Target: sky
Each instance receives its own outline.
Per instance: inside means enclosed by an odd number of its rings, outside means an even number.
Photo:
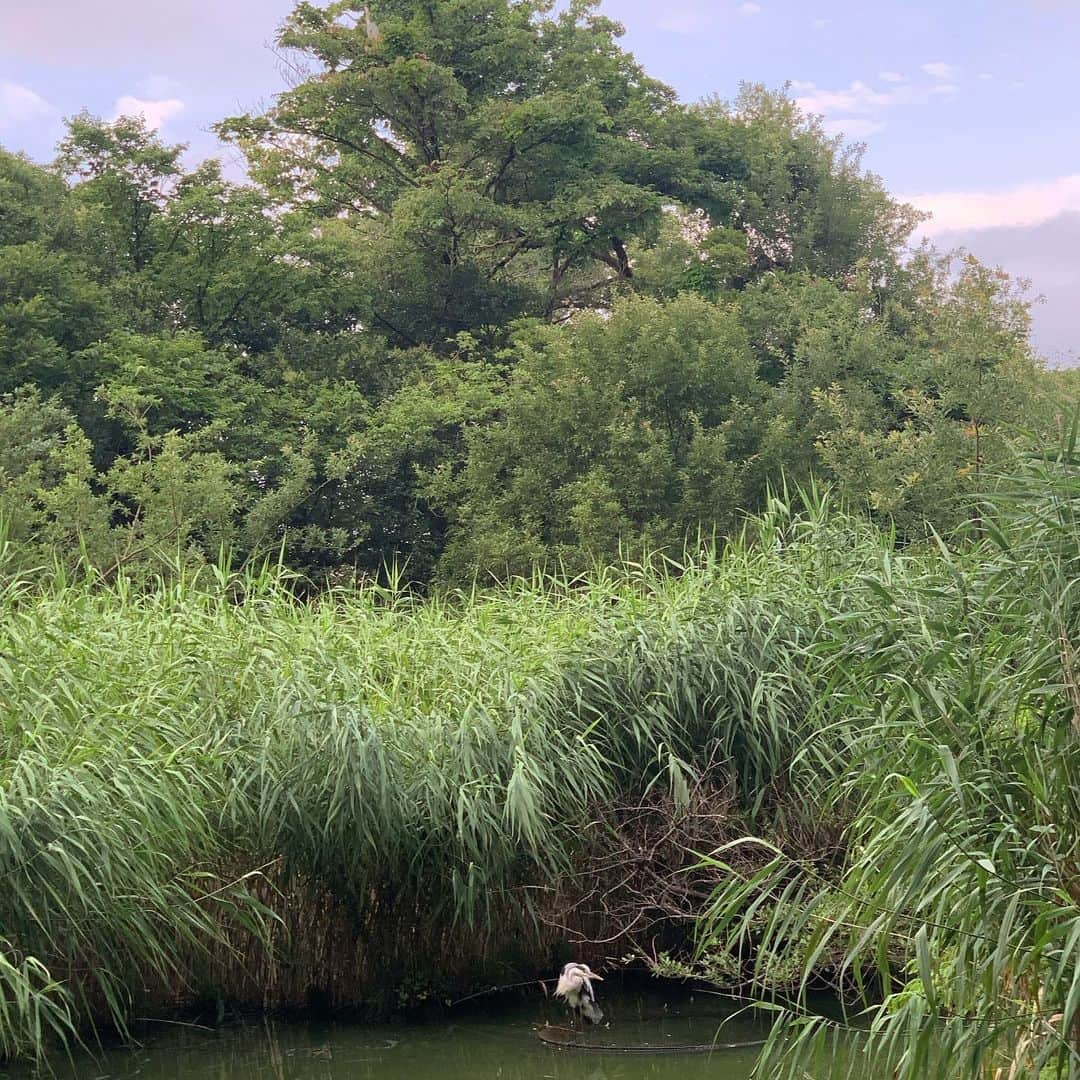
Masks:
[[[934,215],[922,229],[941,249],[960,246],[1032,283],[1036,345],[1052,364],[1080,361],[1080,111],[1075,107],[1071,74],[1080,53],[1080,0],[605,0],[602,11],[626,25],[625,42],[651,74],[672,85],[687,102],[714,94],[731,99],[744,81],[789,87],[804,109],[822,116],[828,130],[866,144],[865,166],[882,177],[890,191]],[[49,161],[66,117],[85,107],[103,118],[140,111],[168,140],[188,142],[190,160],[233,152],[218,145],[209,125],[223,116],[256,109],[285,86],[283,62],[272,49],[275,29],[292,6],[290,0],[0,0],[0,145]]]

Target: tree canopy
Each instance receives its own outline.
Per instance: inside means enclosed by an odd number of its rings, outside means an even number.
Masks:
[[[625,547],[671,552],[730,534],[773,486],[818,477],[908,539],[962,522],[963,502],[1006,452],[1010,424],[1051,425],[1053,390],[1028,344],[1025,300],[1001,272],[907,246],[920,216],[863,169],[859,149],[829,136],[785,94],[749,84],[734,102],[683,103],[620,46],[621,28],[584,0],[557,7],[547,0],[349,1],[297,7],[278,35],[296,74],[265,112],[223,119],[218,129],[247,155],[247,178],[232,178],[213,160],[194,165],[136,118],[74,117],[50,167],[0,152],[0,516],[28,560],[80,558],[104,574],[155,572],[229,551],[240,560],[277,553],[313,581],[398,568],[417,583],[526,572],[539,563],[580,569]]]

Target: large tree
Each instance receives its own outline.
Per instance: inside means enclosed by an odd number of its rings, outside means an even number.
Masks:
[[[670,182],[673,163],[665,149],[656,147],[649,132],[673,101],[671,90],[646,77],[634,60],[617,46],[618,26],[577,1],[555,16],[548,0],[440,0],[419,4],[387,1],[371,4],[299,5],[282,30],[279,42],[311,70],[265,114],[226,121],[220,128],[243,144],[257,176],[291,204],[348,220],[362,237],[373,299],[373,320],[398,343],[441,342],[458,331],[500,325],[519,314],[550,312],[584,300],[632,274],[628,246],[654,230],[661,214],[660,180]]]
[[[350,223],[367,257],[361,274],[370,291],[372,322],[398,344],[443,343],[462,330],[499,332],[520,314],[560,318],[576,308],[602,306],[635,276],[635,260],[656,242],[667,209],[696,213],[731,244],[733,229],[743,239],[743,280],[781,266],[843,276],[861,259],[873,259],[884,273],[917,218],[860,169],[858,154],[825,137],[817,124],[801,116],[788,97],[748,86],[734,108],[713,101],[692,108],[680,105],[671,89],[649,78],[617,42],[623,28],[597,13],[595,3],[577,0],[555,13],[549,0],[432,0],[419,4],[379,0],[363,5],[345,0],[322,7],[301,3],[280,33],[280,45],[296,56],[297,80],[263,115],[232,118],[219,127],[246,149],[255,176],[290,205]]]

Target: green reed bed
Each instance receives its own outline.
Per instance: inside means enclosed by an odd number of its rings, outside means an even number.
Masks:
[[[532,976],[554,959],[567,936],[543,911],[606,848],[613,809],[661,792],[678,808],[708,765],[723,772],[735,808],[734,836],[761,821],[816,827],[833,809],[807,799],[804,777],[841,754],[852,735],[836,722],[849,708],[836,658],[925,648],[909,631],[927,610],[884,616],[876,588],[917,579],[927,589],[946,574],[936,557],[891,555],[888,539],[817,507],[797,516],[778,503],[722,555],[664,571],[628,567],[581,582],[540,581],[422,601],[371,587],[300,601],[278,575],[214,571],[151,588],[7,577],[0,598],[0,1056],[34,1055],[98,1022],[122,1025],[134,1014],[211,994],[274,1008],[318,1001],[352,1006],[465,988],[481,979]],[[606,939],[612,927],[579,928]]]
[[[738,956],[751,993],[769,993],[780,971],[787,983],[783,1007],[758,1066],[758,1075],[793,1080],[810,1076],[1047,1080],[1080,1074],[1080,456],[1075,428],[1061,448],[1033,456],[997,483],[994,498],[973,517],[975,544],[963,559],[942,548],[938,580],[884,573],[872,584],[879,614],[857,616],[860,632],[821,643],[832,651],[834,740],[810,739],[804,759],[795,762],[809,805],[848,807],[842,858],[830,872],[771,830],[705,858],[716,874],[712,898],[704,906],[698,941],[698,967]],[[812,1014],[806,994],[819,978],[824,957],[866,1012],[854,1026]],[[763,856],[749,871],[729,865],[745,846]]]

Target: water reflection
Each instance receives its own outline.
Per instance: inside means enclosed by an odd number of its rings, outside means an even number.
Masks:
[[[140,1031],[142,1047],[114,1049],[95,1059],[84,1057],[69,1065],[56,1064],[56,1076],[95,1080],[252,1080],[272,1077],[281,1080],[419,1080],[435,1076],[444,1080],[677,1080],[745,1080],[754,1064],[756,1049],[720,1050],[712,1054],[631,1054],[551,1048],[537,1038],[536,1027],[546,1021],[565,1025],[565,1015],[551,1004],[534,1002],[473,1013],[450,1022],[393,1025],[256,1023],[212,1031],[155,1024]],[[719,1039],[728,1042],[762,1038],[763,1027],[748,1016],[732,1018],[723,1001],[705,994],[674,1000],[670,993],[608,995],[603,1003],[611,1024],[589,1034],[594,1043],[677,1045],[712,1042],[725,1015]]]

